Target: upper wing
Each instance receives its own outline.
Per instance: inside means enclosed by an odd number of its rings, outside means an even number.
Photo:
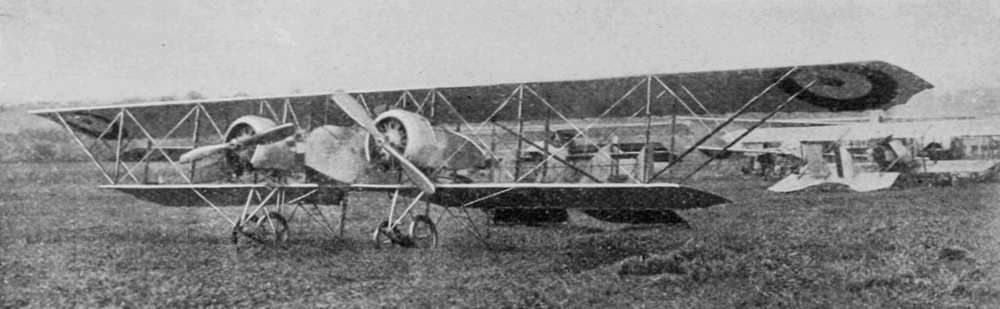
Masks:
[[[403,107],[423,113],[436,123],[483,122],[491,118],[500,120],[539,120],[560,115],[567,118],[610,117],[628,117],[645,108],[648,102],[651,115],[664,115],[683,110],[674,106],[678,102],[688,105],[695,114],[733,112],[758,95],[764,93],[748,112],[769,112],[796,93],[801,92],[792,103],[785,107],[784,112],[849,111],[886,108],[904,103],[913,95],[932,86],[914,74],[888,63],[875,61],[804,66],[707,72],[660,74],[626,77],[567,81],[539,82],[379,91],[352,91],[370,110],[390,106]],[[228,125],[243,115],[257,115],[273,119],[278,123],[295,122],[305,130],[319,124],[352,125],[351,121],[330,99],[330,94],[319,94],[152,103],[42,110],[31,112],[58,121],[61,116],[73,130],[97,137],[116,138],[119,130],[123,136],[180,137],[191,136],[196,122],[199,129],[225,131]],[[112,125],[120,114],[124,114],[123,129]],[[816,81],[808,90],[802,87]]]
[[[58,123],[65,120],[68,126],[79,133],[93,137],[101,137],[105,139],[117,139],[119,130],[124,137],[143,138],[190,138],[197,127],[197,131],[224,134],[230,124],[242,116],[255,115],[271,119],[278,123],[295,123],[304,129],[312,127],[314,123],[323,124],[336,124],[348,126],[354,124],[331,102],[329,94],[301,95],[239,98],[186,101],[160,102],[42,110],[31,111],[31,113],[48,118]],[[323,113],[331,109],[337,109],[337,113],[331,112]],[[117,121],[120,114],[125,121]]]
[[[693,113],[729,113],[735,111],[776,82],[775,87],[766,92],[748,112],[769,112],[796,93],[802,91],[783,111],[788,112],[849,111],[887,108],[904,103],[917,93],[933,86],[914,74],[886,62],[874,61],[804,66],[705,72],[660,74],[617,78],[533,83],[522,84],[528,89],[516,95],[529,101],[518,109],[516,105],[498,113],[494,117],[503,120],[514,120],[519,113],[527,120],[545,118],[548,106],[570,118],[596,117],[607,112],[607,117],[628,117],[646,105],[649,93],[650,111],[653,115],[666,115],[675,110],[673,102],[682,102],[690,106]],[[507,101],[519,84],[474,87],[438,88],[468,121],[485,121],[503,102]],[[815,82],[812,86],[803,91],[803,87]],[[613,104],[620,101],[616,108],[611,108]],[[675,108],[682,113],[686,109]]]

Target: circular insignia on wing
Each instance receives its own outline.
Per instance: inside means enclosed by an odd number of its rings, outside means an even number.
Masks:
[[[855,64],[847,64],[801,69],[782,81],[778,86],[789,95],[793,95],[801,91],[797,98],[810,104],[828,109],[832,111],[854,111],[881,108],[886,107],[896,96],[898,88],[898,83],[893,77],[881,71]],[[802,89],[810,83],[814,84],[803,92]]]
[[[128,132],[123,129],[119,129],[119,124],[103,116],[84,112],[78,112],[69,115],[64,118],[66,122],[73,130],[94,138],[98,138],[108,140],[117,139],[120,131],[123,139],[128,137]]]

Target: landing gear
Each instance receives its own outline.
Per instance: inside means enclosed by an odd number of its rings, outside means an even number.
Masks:
[[[267,217],[262,217],[256,222],[258,234],[264,241],[274,244],[281,244],[287,242],[290,233],[287,221],[282,215],[276,212],[270,212]]]
[[[400,216],[395,217],[396,204],[400,197],[400,192],[396,191],[392,196],[389,213],[389,220],[382,221],[375,229],[372,236],[375,248],[380,248],[388,244],[394,244],[408,248],[433,248],[437,247],[438,233],[435,223],[428,217],[430,204],[425,201],[425,210],[424,214],[418,215],[414,215],[410,212],[421,200],[422,193],[412,200]],[[411,220],[408,231],[404,234],[399,228],[401,221],[409,216]]]
[[[389,228],[389,221],[382,221],[376,228],[373,234],[374,248],[379,249],[386,245],[396,244],[405,247],[413,247],[412,241],[395,227]]]
[[[282,215],[276,212],[270,212],[265,216],[258,217],[252,215],[239,222],[233,229],[231,240],[234,245],[239,245],[249,240],[259,244],[272,245],[280,245],[286,243],[289,237],[289,229],[287,221]]]
[[[399,230],[397,226],[389,228],[389,221],[382,221],[376,228],[373,234],[374,247],[378,249],[388,245],[393,244],[406,248],[414,248],[431,249],[437,247],[438,235],[436,226],[428,216],[422,215],[418,215],[414,217],[406,234]]]
[[[424,215],[418,215],[412,220],[409,230],[409,237],[414,242],[414,246],[418,248],[426,248],[428,249],[437,247],[438,237],[438,232],[436,226],[428,216]]]

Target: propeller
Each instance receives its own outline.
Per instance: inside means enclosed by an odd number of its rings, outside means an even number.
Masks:
[[[352,119],[356,122],[375,139],[376,143],[388,153],[399,161],[404,171],[416,184],[425,194],[435,194],[435,187],[428,177],[424,174],[412,163],[408,160],[396,149],[389,144],[384,134],[377,130],[374,121],[369,115],[366,109],[356,100],[351,96],[340,89],[334,93],[332,97],[335,103]]]
[[[252,146],[262,144],[267,144],[279,141],[295,134],[296,130],[294,124],[290,123],[286,123],[272,128],[260,133],[248,136],[241,137],[222,144],[199,147],[183,154],[179,159],[179,163],[187,163],[204,158],[224,150],[230,150],[242,146]]]

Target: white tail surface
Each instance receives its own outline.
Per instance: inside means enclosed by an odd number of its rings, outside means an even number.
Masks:
[[[790,175],[768,188],[769,191],[776,192],[791,192],[798,191],[813,186],[828,183],[844,184],[854,191],[863,192],[878,190],[888,188],[896,181],[900,174],[898,173],[859,173],[852,177],[847,178],[833,177],[821,178],[805,177],[795,174]]]

